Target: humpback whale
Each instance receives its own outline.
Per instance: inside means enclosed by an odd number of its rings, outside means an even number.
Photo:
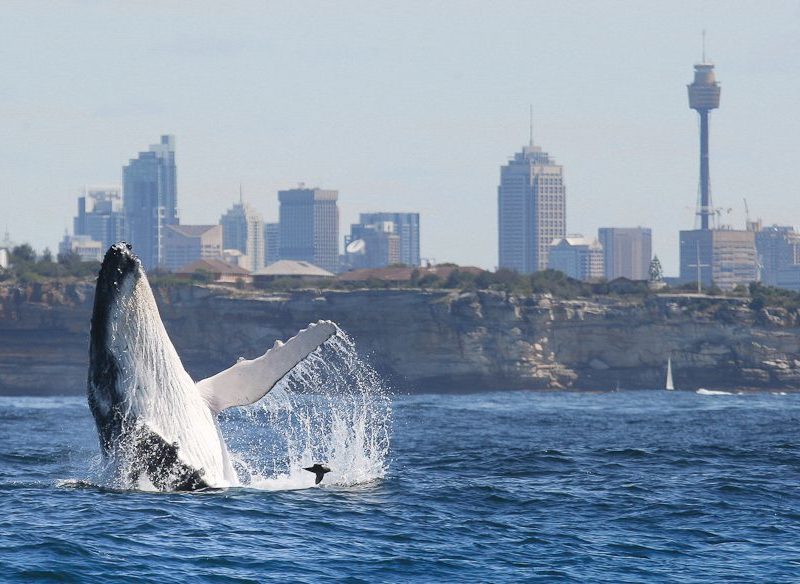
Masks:
[[[237,485],[237,477],[217,420],[217,414],[227,408],[255,403],[265,395],[295,366],[337,332],[337,326],[328,320],[314,323],[284,343],[279,341],[263,355],[252,360],[241,359],[229,369],[195,383],[186,371],[164,328],[153,294],[141,263],[129,244],[121,242],[112,246],[105,255],[97,280],[91,326],[87,398],[96,423],[102,454],[119,479],[129,486],[152,486],[160,490],[192,490]]]

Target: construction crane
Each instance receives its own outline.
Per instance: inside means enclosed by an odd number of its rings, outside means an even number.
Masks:
[[[748,231],[759,231],[761,228],[761,224],[760,219],[756,219],[755,221],[751,221],[749,210],[749,206],[747,202],[746,198],[743,198],[746,219],[745,228]]]

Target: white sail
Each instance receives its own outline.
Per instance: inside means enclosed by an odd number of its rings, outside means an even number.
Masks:
[[[673,380],[672,375],[671,360],[671,356],[668,360],[666,380],[666,384],[665,389],[668,390],[674,390]]]

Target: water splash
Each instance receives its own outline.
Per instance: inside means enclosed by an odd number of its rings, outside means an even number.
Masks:
[[[391,426],[391,406],[390,393],[375,370],[359,357],[353,342],[343,331],[339,332],[294,369],[264,398],[254,405],[226,412],[219,419],[242,486],[271,490],[305,488],[314,486],[314,475],[302,469],[315,463],[322,463],[332,468],[323,481],[324,485],[348,486],[366,483],[384,477],[387,468]]]

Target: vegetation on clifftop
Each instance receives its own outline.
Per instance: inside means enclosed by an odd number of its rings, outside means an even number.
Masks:
[[[11,265],[7,271],[0,270],[0,281],[7,280],[15,280],[21,283],[29,283],[44,282],[66,278],[88,279],[96,276],[100,267],[100,262],[82,262],[78,254],[59,254],[55,260],[49,249],[45,249],[39,258],[33,249],[28,243],[14,247],[11,251],[10,256]]]
[[[344,279],[297,280],[289,278],[280,278],[270,283],[264,292],[284,292],[301,289],[334,290],[385,289],[455,290],[464,291],[493,290],[521,296],[535,294],[549,294],[555,298],[566,300],[599,297],[617,297],[640,301],[656,294],[694,292],[695,284],[652,290],[645,281],[633,281],[622,278],[611,281],[585,282],[573,279],[559,271],[546,270],[527,275],[506,269],[499,269],[493,272],[474,268],[463,268],[453,264],[441,264],[432,269],[418,268],[410,272],[410,277],[403,282],[377,277],[355,281]],[[21,284],[55,282],[63,279],[93,281],[100,268],[100,262],[82,262],[76,254],[60,255],[56,259],[47,248],[39,257],[30,245],[24,244],[13,248],[10,255],[11,265],[6,271],[0,270],[0,281],[15,282]],[[800,293],[753,283],[725,293],[715,286],[705,289],[706,298],[694,298],[695,303],[713,302],[713,297],[726,298],[750,298],[749,307],[757,311],[766,308],[780,308],[793,313],[800,313]],[[149,279],[154,286],[165,288],[213,283],[213,275],[200,272],[188,278],[158,269],[149,272]],[[252,287],[237,281],[236,288],[243,289]]]

